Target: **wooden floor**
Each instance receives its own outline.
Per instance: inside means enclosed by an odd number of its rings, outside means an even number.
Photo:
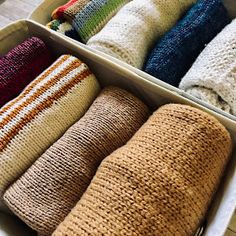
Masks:
[[[13,21],[23,18],[27,18],[29,14],[41,1],[42,0],[0,0],[0,28],[1,28],[7,24],[8,24]]]
[[[1,28],[10,23],[13,21],[23,18],[27,18],[28,14],[43,0],[0,0],[0,28]],[[236,214],[235,214],[230,224],[227,232],[226,232],[225,236],[236,236]]]

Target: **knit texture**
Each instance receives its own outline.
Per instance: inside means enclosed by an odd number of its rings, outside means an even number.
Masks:
[[[199,56],[196,61],[188,72],[184,77],[181,82],[179,87],[184,90],[188,93],[219,108],[234,115],[236,115],[236,64],[235,57],[236,59],[236,20],[235,20],[230,24],[219,34],[212,40]]]
[[[108,21],[118,12],[120,8],[126,4],[130,0],[77,0],[79,1],[70,0],[66,5],[62,6],[55,10],[52,14],[52,19],[66,19],[70,23],[71,23],[78,33],[84,43],[86,43],[88,40],[90,38],[101,30]]]
[[[100,32],[89,40],[87,44],[92,48],[96,49],[119,59],[133,66],[141,69],[148,53],[153,46],[154,42],[171,28],[186,10],[196,0],[167,0],[163,1],[157,0],[133,0],[122,8],[107,24]]]
[[[34,79],[45,69],[52,63],[52,56],[45,44],[40,38],[33,37],[26,40],[22,43],[17,46],[10,51],[4,56],[0,58],[0,107],[1,107],[14,98]]]
[[[151,53],[144,69],[148,73],[163,81],[168,83],[174,86],[178,86],[181,80],[197,57],[207,44],[231,21],[225,8],[221,0],[199,0],[187,13],[179,23],[172,29],[159,41],[157,43]]]
[[[61,6],[60,6],[53,11],[52,15],[52,19],[63,19],[64,17],[64,11],[75,3],[79,1],[80,0],[69,0],[67,3]]]
[[[32,228],[41,233],[51,235],[56,228],[64,219],[80,198],[88,186],[95,173],[100,162],[108,155],[118,148],[126,143],[148,118],[148,108],[138,99],[124,90],[112,87],[105,89],[95,101],[84,116],[75,124],[53,145],[40,157],[18,181],[5,192],[4,196],[4,200],[13,212]]]
[[[76,31],[69,22],[56,19],[57,20],[53,20],[46,25],[46,27],[55,31],[62,34],[67,36],[78,41],[82,41],[81,40],[79,36]]]
[[[15,180],[53,143],[74,123],[83,115],[95,98],[99,90],[98,82],[87,66],[75,57],[68,55],[62,55],[55,63],[32,82],[26,88],[19,96],[0,109],[0,197],[7,186]]]
[[[193,235],[204,216],[221,177],[231,151],[231,138],[226,129],[213,117],[197,109],[183,105],[170,104],[162,107],[142,126],[126,145],[114,152],[101,163],[96,174],[88,188],[80,200],[71,212],[59,226],[53,234],[54,236],[77,235],[136,235],[151,236],[155,235],[166,236],[186,236]]]

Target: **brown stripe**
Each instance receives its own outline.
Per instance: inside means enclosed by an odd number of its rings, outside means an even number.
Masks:
[[[5,112],[12,106],[19,101],[24,97],[39,83],[48,76],[51,72],[57,68],[71,56],[68,55],[66,55],[62,57],[54,64],[40,76],[39,76],[28,85],[25,89],[20,95],[10,102],[0,110],[0,115],[1,115]]]
[[[77,60],[67,66],[61,73],[56,76],[52,78],[42,87],[37,91],[28,99],[17,107],[5,118],[0,122],[0,129],[4,127],[8,122],[19,114],[23,109],[25,107],[31,103],[38,97],[55,84],[63,77],[67,75],[71,70],[75,69],[81,65],[82,63],[81,61]],[[54,70],[50,70],[51,72]],[[45,76],[44,79],[46,78]]]
[[[28,123],[34,119],[36,115],[46,108],[47,108],[51,107],[54,102],[54,101],[59,99],[63,96],[72,88],[82,80],[92,74],[90,70],[88,69],[87,69],[80,74],[75,76],[71,82],[65,85],[58,91],[41,104],[40,104],[30,112],[27,116],[22,119],[20,123],[19,123],[2,138],[0,142],[0,151],[2,151],[13,137]]]
[[[81,0],[79,1],[66,9],[64,12],[64,18],[72,24],[74,22],[72,22],[79,11],[80,11],[91,1],[89,0]]]

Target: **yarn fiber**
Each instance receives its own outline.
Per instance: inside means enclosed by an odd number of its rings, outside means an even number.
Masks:
[[[110,88],[104,90],[92,105],[86,114],[75,124],[53,145],[43,154],[15,184],[6,191],[4,198],[11,210],[30,226],[39,232],[45,234],[51,234],[57,226],[71,210],[80,198],[92,179],[100,162],[104,158],[116,149],[126,143],[137,130],[146,120],[148,113],[147,107],[140,101],[132,95],[123,90],[115,88]]]
[[[154,42],[171,28],[186,10],[189,7],[196,1],[194,0],[167,0],[163,1],[157,0],[133,0],[124,6],[105,26],[100,32],[91,38],[87,43],[90,47],[106,53],[127,63],[133,66],[142,69],[146,57],[149,51],[153,46]]]
[[[221,0],[199,0],[187,13],[179,23],[172,29],[159,41],[157,43],[150,55],[144,70],[148,73],[163,81],[168,83],[174,86],[178,86],[181,80],[197,57],[207,44],[231,21],[225,8]]]
[[[0,107],[1,107],[14,98],[19,95],[22,90],[45,69],[53,62],[51,53],[45,44],[42,40],[36,37],[33,37],[26,40],[14,48],[10,51],[4,56],[0,58]]]
[[[54,236],[77,235],[140,235],[151,236],[156,235],[175,236],[186,236],[193,235],[204,216],[214,193],[217,187],[231,152],[232,141],[228,132],[215,118],[195,108],[184,105],[170,104],[162,107],[152,115],[149,119],[136,133],[127,144],[114,152],[104,159],[90,185],[78,203],[56,230],[53,234]]]
[[[219,108],[231,114],[236,115],[236,83],[235,78],[236,64],[235,60],[236,56],[236,19],[234,21],[224,28],[221,33],[216,36],[208,45],[199,56],[196,61],[182,80],[179,87],[184,90],[188,93]]]
[[[69,22],[56,19],[54,20],[53,20],[46,25],[46,27],[55,31],[62,34],[67,36],[78,41],[82,41],[81,40],[79,36],[76,31]]]
[[[129,93],[119,88],[112,87],[104,89],[82,118],[75,124],[53,145],[37,160],[19,180],[8,189],[4,195],[4,200],[13,212],[32,228],[41,233],[51,235],[56,228],[75,205],[85,191],[96,172],[98,166],[103,159],[115,150],[126,143],[148,118],[148,108],[138,99]]]
[[[65,19],[73,26],[81,38],[82,42],[86,43],[88,40],[90,38],[101,30],[104,26],[119,10],[124,5],[130,1],[128,0],[81,0],[75,1],[71,0],[65,5],[57,9],[53,12],[52,17],[54,19],[58,18]]]
[[[87,66],[78,59],[69,55],[62,55],[56,62],[33,81],[26,88],[19,96],[0,109],[0,195],[2,195],[5,189],[15,180],[52,144],[73,124],[83,115],[98,94],[99,88],[98,82]]]

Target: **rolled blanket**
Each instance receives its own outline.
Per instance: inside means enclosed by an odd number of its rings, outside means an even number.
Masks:
[[[149,113],[147,107],[138,99],[126,91],[113,87],[104,90],[93,103],[85,115],[75,124],[53,145],[39,158],[19,180],[8,189],[4,195],[4,200],[13,212],[32,228],[41,233],[51,235],[56,228],[76,204],[88,186],[91,180],[95,174],[98,166],[104,158],[118,148],[126,143],[147,119]]]
[[[99,33],[91,38],[87,43],[91,47],[115,57],[133,66],[141,69],[149,50],[153,47],[153,43],[161,36],[165,33],[172,27],[185,11],[196,0],[167,0],[163,1],[157,0],[133,0],[122,8],[107,24]]]
[[[88,39],[99,32],[104,26],[119,10],[123,6],[131,0],[76,0],[78,1],[71,0],[66,4],[56,9],[52,14],[52,19],[64,19],[70,22],[78,33],[84,43],[88,42]]]
[[[56,230],[53,234],[54,236],[77,235],[154,235],[177,235],[186,236],[193,235],[202,220],[217,187],[231,152],[231,138],[226,129],[213,117],[197,109],[184,105],[169,104],[162,107],[142,126],[126,145],[117,150],[104,159],[90,185],[78,203]]]
[[[17,46],[10,51],[4,56],[0,58],[0,107],[1,107],[14,98],[34,79],[53,62],[52,56],[49,50],[45,44],[42,40],[36,37],[33,37],[26,40],[22,43]]]
[[[64,14],[65,10],[74,4],[79,1],[84,1],[82,0],[69,0],[67,3],[61,6],[60,6],[53,11],[52,15],[52,19],[64,19]]]
[[[81,39],[74,28],[72,26],[69,22],[56,19],[57,20],[53,20],[46,25],[46,27],[55,31],[62,34],[67,36],[78,41],[81,41]]]
[[[236,116],[236,83],[235,79],[236,75],[236,20],[235,20],[230,24],[219,34],[212,40],[199,56],[196,61],[182,80],[179,87],[184,90],[188,93],[219,108]]]
[[[39,76],[30,84],[26,88],[19,96],[0,109],[0,196],[2,195],[7,186],[19,177],[40,155],[62,135],[65,131],[83,115],[96,97],[99,90],[99,86],[95,77],[90,71],[87,66],[78,59],[69,55],[63,55],[49,68]]]
[[[168,83],[174,86],[178,86],[181,80],[197,57],[207,44],[231,21],[225,8],[221,0],[198,0],[196,4],[192,7],[178,24],[172,29],[159,41],[157,43],[150,55],[144,70],[148,73],[163,81]]]

